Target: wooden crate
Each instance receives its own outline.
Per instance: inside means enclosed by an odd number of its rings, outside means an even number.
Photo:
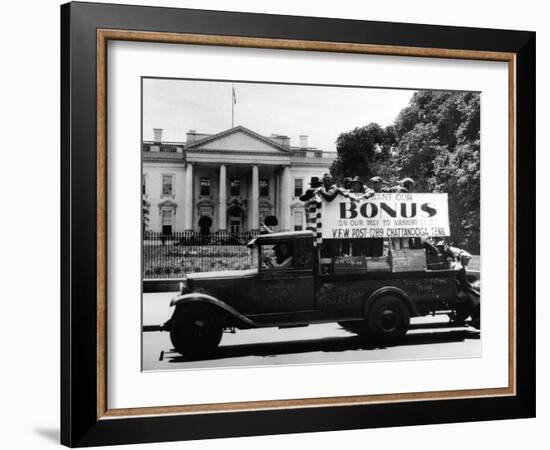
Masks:
[[[335,256],[334,259],[334,273],[359,273],[366,272],[367,270],[366,258],[362,256]]]
[[[391,264],[389,256],[383,256],[379,257],[369,257],[365,258],[367,265],[367,272],[387,272],[391,271]]]
[[[392,272],[422,271],[426,270],[426,254],[424,249],[403,249],[401,250],[393,250],[391,253],[391,262]]]

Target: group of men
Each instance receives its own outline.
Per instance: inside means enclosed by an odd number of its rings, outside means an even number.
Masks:
[[[376,193],[385,193],[396,192],[394,193],[412,192],[415,183],[412,179],[408,177],[398,181],[398,184],[391,186],[379,176],[374,176],[368,180],[369,185],[365,185],[358,176],[343,178],[341,186],[337,184],[329,173],[325,173],[320,181],[319,177],[312,177],[309,184],[310,186],[300,198],[303,202],[308,202],[312,200],[319,200],[332,201],[337,195],[341,195],[354,201],[358,201],[372,197]]]
[[[340,195],[356,202],[370,198],[376,193],[405,192],[412,192],[415,183],[410,177],[399,180],[398,184],[390,187],[380,176],[374,176],[368,180],[368,185],[364,184],[358,176],[343,178],[341,185],[338,185],[330,174],[325,173],[320,181],[318,177],[311,177],[310,186],[299,199],[306,203],[307,215],[307,228],[315,233],[315,245],[323,244],[323,252],[329,257],[337,252],[341,253],[370,256],[381,256],[383,252],[383,239],[377,238],[358,240],[345,239],[331,240],[322,244],[322,228],[321,205],[323,201],[331,201]]]

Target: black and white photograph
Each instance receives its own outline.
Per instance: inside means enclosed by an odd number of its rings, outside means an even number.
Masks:
[[[480,198],[480,92],[292,84],[245,81],[142,77],[142,101],[142,371],[207,368],[481,357]]]

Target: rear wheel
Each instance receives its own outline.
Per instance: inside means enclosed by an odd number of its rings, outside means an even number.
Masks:
[[[376,300],[373,305],[369,308],[366,318],[366,332],[368,336],[378,340],[387,342],[398,339],[405,335],[408,330],[410,322],[410,314],[408,309],[404,303],[400,298],[392,296],[385,296]]]
[[[215,351],[221,340],[223,328],[220,316],[213,308],[203,305],[195,305],[186,307],[176,310],[172,322],[170,333],[171,342],[177,352],[186,357],[193,358],[211,356]]]

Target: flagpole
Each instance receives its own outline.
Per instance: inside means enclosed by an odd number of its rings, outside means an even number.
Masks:
[[[232,83],[232,94],[231,101],[232,109],[231,114],[232,112],[231,119],[231,128],[235,127],[234,126],[234,111],[235,97],[234,86]]]

